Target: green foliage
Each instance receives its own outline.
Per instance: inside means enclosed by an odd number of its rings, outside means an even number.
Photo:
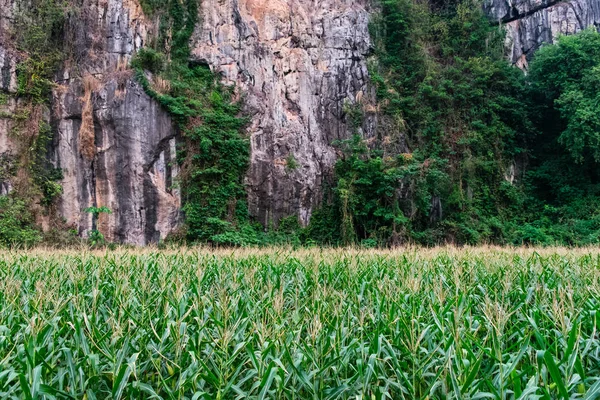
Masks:
[[[144,70],[151,72],[155,74],[159,74],[164,71],[166,63],[165,56],[162,54],[152,49],[143,48],[138,51],[134,57],[131,62],[131,66],[135,69],[139,69]]]
[[[462,243],[479,243],[487,241],[504,241],[504,223],[519,206],[519,191],[506,182],[505,174],[512,162],[524,153],[527,140],[535,131],[529,117],[525,78],[521,71],[509,65],[502,55],[503,32],[489,24],[478,3],[467,0],[439,5],[399,0],[382,0],[380,16],[373,21],[371,31],[376,47],[376,55],[370,63],[370,71],[384,115],[384,131],[367,147],[359,137],[341,147],[344,155],[336,167],[337,186],[334,190],[342,244],[375,238],[381,245],[395,244],[409,240],[429,245],[447,241]],[[359,114],[345,106],[353,123],[360,124]],[[401,144],[400,138],[406,139],[406,145]]]
[[[530,162],[527,178],[528,196],[525,218],[529,223],[517,228],[514,243],[526,242],[550,244],[559,242],[574,245],[585,245],[597,243],[600,236],[600,227],[597,216],[600,212],[600,205],[597,200],[600,193],[600,176],[598,172],[600,157],[600,125],[597,116],[600,112],[598,92],[600,81],[600,34],[591,28],[573,36],[560,37],[556,45],[545,46],[539,50],[530,64],[530,95],[535,106],[530,111],[540,135],[530,144]]]
[[[62,178],[62,173],[48,162],[47,151],[52,138],[52,129],[44,120],[45,105],[49,102],[55,73],[63,57],[61,50],[67,4],[61,0],[33,0],[17,12],[13,21],[15,29],[12,33],[12,41],[20,52],[22,60],[17,66],[18,88],[17,86],[18,108],[10,117],[13,121],[13,140],[19,141],[20,153],[13,159],[2,159],[1,174],[3,180],[13,180],[19,169],[25,171],[22,180],[15,183],[19,186],[10,196],[1,198],[0,233],[0,242],[5,246],[21,245],[30,246],[40,241],[42,235],[35,227],[35,220],[31,210],[38,206],[35,203],[39,200],[42,206],[49,207],[62,192],[62,187],[56,182]],[[7,97],[3,95],[0,103],[6,103]],[[40,124],[33,128],[32,124]]]
[[[163,53],[168,53],[172,59],[182,62],[187,62],[189,58],[190,54],[189,42],[198,21],[198,11],[199,5],[198,0],[142,0],[141,5],[144,13],[155,18],[159,24],[159,33],[152,47],[157,51]]]
[[[357,103],[351,103],[347,101],[344,102],[344,106],[343,110],[345,115],[348,120],[350,125],[354,130],[355,132],[362,126],[364,118],[364,114],[362,110],[361,105]]]
[[[145,14],[149,15],[147,16],[153,16],[156,11],[161,9],[164,5],[165,4],[165,0],[140,0],[140,3]]]
[[[215,241],[219,242],[236,230],[238,201],[244,198],[245,194],[242,182],[243,176],[248,166],[249,156],[249,142],[241,132],[246,120],[238,117],[239,105],[231,102],[231,90],[221,86],[207,67],[173,63],[165,75],[172,84],[171,93],[164,95],[153,92],[147,80],[144,87],[172,114],[179,124],[186,140],[186,148],[182,150],[181,157],[184,169],[183,184],[185,204],[184,209],[190,240]],[[140,81],[144,82],[144,74],[138,74]]]
[[[0,246],[5,247],[33,246],[41,240],[42,236],[35,226],[35,222],[26,202],[12,196],[0,196]]]
[[[96,228],[98,217],[99,219],[100,214],[112,214],[112,210],[105,206],[97,207],[93,206],[85,209],[85,212],[93,215],[93,228],[88,236],[88,242],[91,247],[102,247],[106,245],[106,241],[105,236]]]
[[[560,252],[543,250],[495,251],[475,249],[407,250],[400,252],[323,250],[239,252],[195,249],[162,252],[126,250],[106,252],[0,252],[0,398],[11,399],[291,399],[596,399],[600,389],[600,367],[598,250]]]
[[[294,171],[298,169],[299,167],[299,165],[294,155],[290,153],[286,159],[286,164],[285,164],[287,172],[288,171]]]
[[[105,206],[100,206],[102,207],[90,207],[85,209],[85,212],[88,213],[92,214],[93,216],[97,217],[101,214],[112,214],[112,212],[109,208]]]
[[[42,57],[57,51],[56,46],[60,41],[64,33],[63,28],[65,20],[65,14],[68,4],[63,0],[30,0],[26,7],[21,8],[16,16],[14,33],[16,36],[16,41],[19,48],[34,57]]]
[[[90,232],[90,233],[88,237],[88,241],[89,245],[93,248],[103,247],[106,245],[106,241],[105,237],[99,230],[95,229]]]
[[[568,152],[578,164],[600,162],[600,121],[598,117],[598,90],[600,86],[600,35],[595,29],[589,29],[575,36],[560,37],[556,46],[546,46],[539,51],[531,65],[531,80],[545,121],[539,121],[550,135],[557,135],[556,142]]]
[[[30,99],[34,102],[39,104],[46,103],[54,85],[52,77],[56,67],[56,64],[54,60],[28,58],[17,65],[17,78],[18,84],[17,95]]]
[[[63,180],[63,175],[62,170],[53,166],[48,160],[47,153],[52,139],[53,133],[51,127],[44,122],[40,122],[41,126],[38,135],[30,149],[30,163],[29,167],[30,173],[33,178],[33,183],[41,193],[42,197],[42,205],[49,206],[63,193],[63,187],[57,182]]]
[[[404,154],[393,156],[385,156],[379,151],[369,149],[359,136],[355,136],[353,139],[342,144],[344,156],[338,163],[335,171],[338,182],[334,191],[338,201],[341,238],[342,244],[351,244],[369,239],[374,240],[381,245],[390,244],[397,244],[404,240],[410,227],[411,220],[427,217],[429,212],[427,206],[431,201],[431,197],[442,185],[441,181],[446,179],[443,162]],[[409,199],[405,196],[406,191],[402,188],[416,188]],[[416,216],[421,210],[424,215]]]
[[[188,240],[210,242],[221,245],[240,245],[256,243],[257,230],[249,223],[244,206],[245,191],[243,185],[243,177],[249,164],[249,142],[242,131],[247,120],[240,118],[240,103],[233,100],[233,88],[224,87],[206,65],[195,65],[189,61],[189,41],[197,20],[197,4],[195,0],[182,2],[174,0],[164,4],[160,10],[155,8],[155,12],[162,13],[162,27],[167,26],[172,35],[170,44],[160,40],[157,46],[158,51],[171,50],[171,62],[164,66],[165,57],[155,50],[144,50],[137,55],[132,65],[138,69],[137,77],[147,92],[169,111],[178,124],[186,143],[179,155],[182,166],[182,184]],[[169,93],[160,93],[154,90],[143,69],[160,74],[161,78],[170,82]]]
[[[26,58],[17,66],[18,86],[18,95],[39,104],[47,102],[52,88],[54,75],[64,55],[60,49],[63,44],[64,36],[65,11],[68,5],[62,0],[33,0],[30,4],[16,15],[14,32],[17,48],[26,54]]]

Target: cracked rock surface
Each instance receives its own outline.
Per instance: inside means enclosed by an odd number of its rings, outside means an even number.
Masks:
[[[202,0],[202,22],[194,36],[192,46],[194,58],[207,63],[228,82],[234,83],[245,96],[246,112],[252,116],[248,131],[251,138],[251,166],[247,176],[247,184],[250,213],[266,226],[277,223],[281,217],[297,214],[302,224],[307,224],[313,211],[321,201],[323,183],[331,174],[336,158],[333,142],[349,138],[352,134],[344,119],[344,104],[355,103],[357,97],[367,91],[368,75],[366,59],[372,47],[368,30],[369,16],[364,0]],[[288,166],[293,159],[294,169]]]
[[[57,204],[58,212],[68,226],[78,230],[84,237],[97,228],[111,241],[140,245],[157,242],[179,227],[181,202],[179,192],[173,187],[178,173],[174,160],[178,134],[167,112],[146,94],[127,69],[131,57],[135,51],[143,46],[154,25],[143,16],[139,2],[132,0],[83,0],[80,14],[66,22],[73,41],[71,49],[74,65],[67,64],[57,77],[58,87],[54,90],[49,119],[54,132],[54,139],[48,155],[54,166],[61,169],[64,177],[61,183],[63,193]],[[0,88],[7,93],[16,90],[15,56],[0,42]],[[0,154],[9,153],[13,150],[10,118],[0,118]],[[14,10],[15,0],[0,0],[0,34],[10,28],[11,20],[8,5]],[[88,150],[82,152],[82,129],[86,104],[91,107],[86,129],[92,137]],[[86,210],[90,207],[108,207],[113,213],[101,214],[97,222]],[[94,83],[86,100],[84,84],[86,80]],[[92,158],[84,156],[86,152],[92,154]],[[3,183],[2,187],[10,187],[10,183]]]
[[[528,62],[539,47],[545,43],[554,43],[559,35],[576,33],[588,27],[600,25],[600,0],[568,0],[564,1],[554,0],[486,0],[484,4],[484,10],[490,17],[499,22],[506,24],[506,43],[509,59],[518,66],[526,69]]]
[[[91,98],[93,113],[94,158],[83,155],[80,144],[85,102],[85,89],[80,78],[76,80],[69,68],[62,72],[62,87],[55,91],[54,100],[56,134],[52,155],[54,164],[62,169],[64,177],[62,184],[64,192],[59,204],[60,212],[69,224],[77,227],[84,236],[96,227],[111,241],[140,245],[158,242],[180,226],[180,193],[173,187],[178,169],[173,166],[178,135],[168,113],[146,94],[127,69],[130,60],[135,51],[144,46],[146,39],[153,28],[153,23],[145,18],[137,1],[129,0],[97,0],[85,2],[82,8],[83,17],[71,23],[76,32],[75,52],[81,55],[81,63],[84,67],[83,77],[92,77],[96,82]],[[109,208],[113,213],[100,215],[97,222],[84,210],[92,206]]]

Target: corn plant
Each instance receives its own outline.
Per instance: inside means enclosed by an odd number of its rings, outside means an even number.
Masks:
[[[0,253],[0,398],[5,399],[497,399],[600,399],[600,341],[598,330],[600,299],[600,257],[597,251],[465,249],[382,251],[282,250],[229,252],[188,249],[178,251],[120,250],[110,253],[89,252],[82,254],[59,252]]]

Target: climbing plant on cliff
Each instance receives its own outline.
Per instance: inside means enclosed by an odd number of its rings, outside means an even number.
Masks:
[[[338,204],[346,204],[357,237],[362,240],[375,238],[379,244],[396,243],[400,240],[411,240],[431,244],[447,241],[470,243],[505,240],[505,224],[519,206],[519,188],[508,182],[505,176],[511,164],[522,155],[526,140],[534,133],[528,116],[524,75],[519,70],[510,66],[502,55],[503,32],[490,24],[483,14],[480,3],[472,0],[426,3],[408,0],[381,0],[381,12],[372,25],[372,34],[377,52],[369,65],[386,129],[358,155],[355,146],[347,147],[336,169],[338,180],[337,193],[350,197]],[[404,138],[406,155],[399,155],[387,149],[396,145],[399,137]]]
[[[64,1],[56,0],[33,0],[25,7],[19,8],[14,21],[13,42],[22,53],[23,59],[17,67],[18,89],[17,94],[36,104],[43,104],[48,103],[51,90],[54,85],[54,75],[64,57],[63,47],[65,15],[67,6]]]
[[[243,177],[248,167],[249,157],[249,142],[242,131],[246,120],[240,117],[240,101],[235,99],[233,88],[223,86],[207,66],[190,60],[189,41],[197,21],[197,0],[172,1],[164,2],[144,1],[144,9],[160,19],[160,33],[152,48],[144,49],[139,52],[131,64],[137,69],[137,77],[147,92],[169,111],[183,134],[185,145],[180,151],[179,158],[182,168],[181,181],[188,240],[230,244],[243,244],[252,240],[252,235],[243,235],[241,225],[246,224],[244,198]]]
[[[26,3],[21,3],[16,9],[11,28],[0,33],[0,37],[8,38],[8,44],[20,60],[16,67],[17,86],[16,92],[8,95],[14,99],[14,108],[1,116],[11,120],[9,133],[11,146],[10,153],[2,155],[10,158],[10,176],[3,176],[3,181],[11,182],[11,193],[1,198],[0,223],[0,245],[31,245],[43,237],[35,226],[35,221],[41,216],[49,216],[52,222],[52,206],[55,200],[62,192],[62,187],[58,182],[62,177],[61,171],[54,168],[46,157],[53,133],[49,123],[51,95],[54,84],[54,76],[64,58],[63,46],[65,14],[68,7],[66,2],[57,0],[32,0]]]
[[[335,169],[337,183],[334,191],[339,212],[337,218],[340,225],[340,243],[347,244],[360,243],[364,245],[397,245],[406,241],[411,228],[411,220],[417,210],[428,208],[431,203],[431,197],[436,195],[447,179],[444,169],[444,160],[425,160],[421,155],[404,153],[396,154],[387,154],[381,149],[371,147],[356,134],[352,139],[341,143],[339,147],[343,155],[338,162]]]

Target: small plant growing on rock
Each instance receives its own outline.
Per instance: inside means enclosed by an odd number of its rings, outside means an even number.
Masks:
[[[297,170],[299,167],[299,166],[298,162],[293,154],[290,154],[286,159],[286,169],[288,172]]]
[[[108,208],[104,206],[100,207],[90,207],[86,209],[85,208],[85,212],[92,214],[94,218],[98,218],[100,214],[104,213],[108,214],[112,214],[112,211]]]
[[[85,212],[92,214],[93,218],[92,225],[92,229],[88,237],[89,244],[93,247],[101,247],[105,245],[106,241],[104,236],[97,228],[97,221],[101,213],[102,214],[112,214],[112,211],[108,208],[104,206],[100,207],[94,207],[96,206],[85,209]]]

